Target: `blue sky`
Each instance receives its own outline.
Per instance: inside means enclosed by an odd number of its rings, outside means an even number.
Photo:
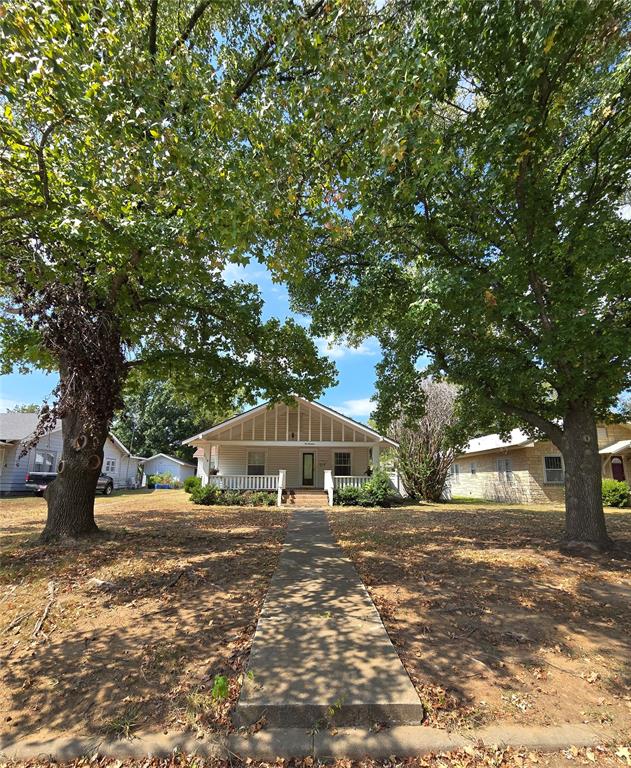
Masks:
[[[360,421],[366,421],[373,407],[370,399],[374,393],[375,377],[375,366],[380,356],[379,346],[375,339],[368,339],[356,349],[341,345],[331,345],[324,339],[318,339],[318,346],[322,354],[327,354],[336,364],[338,371],[338,385],[326,391],[319,401]],[[265,317],[275,316],[281,318],[292,316],[304,324],[308,324],[308,319],[294,315],[290,310],[288,296],[285,286],[273,283],[270,275],[264,266],[254,262],[245,267],[229,266],[225,272],[227,280],[243,280],[257,284],[265,302]],[[0,376],[0,412],[19,404],[32,403],[41,403],[50,393],[57,381],[57,375],[36,372],[26,375],[15,374]]]

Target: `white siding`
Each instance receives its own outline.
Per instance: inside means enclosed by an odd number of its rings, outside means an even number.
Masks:
[[[246,474],[247,470],[246,464],[247,458],[247,447],[238,445],[220,445],[218,448],[218,466],[219,474],[226,475],[233,475]]]
[[[358,475],[364,475],[369,465],[369,447],[356,447],[342,448],[302,446],[298,447],[288,446],[274,446],[249,448],[241,445],[219,445],[218,467],[220,475],[239,475],[247,473],[247,456],[248,450],[264,450],[266,455],[265,474],[276,474],[281,469],[285,469],[287,473],[287,483],[289,488],[300,487],[302,483],[302,453],[309,452],[315,454],[315,487],[322,488],[324,483],[324,470],[333,468],[333,459],[335,451],[351,452],[351,474]]]
[[[54,462],[53,467],[55,472],[62,455],[63,443],[61,428],[46,435],[24,456],[20,457],[20,446],[6,448],[4,452],[4,460],[0,469],[0,493],[19,492],[26,492],[24,486],[27,473],[35,471],[36,456],[37,450],[45,450],[54,454]],[[108,436],[104,448],[104,467],[106,459],[116,459],[116,471],[109,473],[113,479],[115,488],[125,487],[134,482],[138,464],[137,460],[129,458]]]
[[[5,449],[4,461],[0,475],[0,493],[26,492],[24,486],[27,473],[34,470],[37,449],[45,450],[54,454],[54,467],[55,471],[62,454],[63,443],[61,429],[45,435],[25,456],[20,456],[21,447],[19,445]]]
[[[166,456],[159,456],[152,460],[144,463],[144,474],[148,477],[155,474],[160,474],[168,472],[175,478],[183,481],[188,477],[195,474],[195,467],[181,464]]]
[[[118,466],[119,470],[115,479],[115,488],[130,488],[140,483],[140,476],[138,472],[139,460],[128,456],[122,453]]]
[[[5,448],[4,459],[0,472],[0,493],[6,493],[24,490],[25,475],[28,471],[28,456],[18,460],[17,455],[20,451],[15,447]]]

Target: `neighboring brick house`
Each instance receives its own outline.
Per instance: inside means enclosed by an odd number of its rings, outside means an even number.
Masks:
[[[557,447],[551,441],[535,441],[520,430],[513,430],[508,441],[504,441],[497,435],[488,435],[472,440],[452,466],[449,481],[450,495],[508,502],[531,502],[535,503],[562,502],[564,498],[564,472],[563,459]],[[599,425],[598,429],[598,441],[602,462],[602,476],[628,482],[631,478],[631,423]]]

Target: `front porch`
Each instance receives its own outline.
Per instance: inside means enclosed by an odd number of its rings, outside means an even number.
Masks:
[[[606,446],[599,451],[602,457],[602,477],[625,482],[631,485],[631,439],[617,441],[613,445]]]
[[[319,404],[296,398],[295,405],[265,404],[215,426],[184,442],[197,446],[198,473],[204,485],[213,484],[225,490],[276,492],[279,506],[293,493],[311,491],[325,492],[327,502],[332,505],[335,489],[350,485],[358,487],[366,483],[372,472],[379,467],[381,450],[397,444],[372,429]]]
[[[334,476],[331,470],[325,469],[323,475],[323,485],[308,485],[290,486],[287,481],[287,469],[280,469],[277,474],[241,474],[227,475],[218,473],[208,475],[207,484],[215,485],[222,490],[255,491],[277,492],[277,505],[281,506],[306,494],[311,501],[318,492],[326,493],[327,503],[332,507],[335,490],[344,487],[360,487],[369,480],[370,475],[348,475]]]

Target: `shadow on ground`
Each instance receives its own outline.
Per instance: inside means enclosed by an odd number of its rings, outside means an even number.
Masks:
[[[15,535],[11,546],[3,553],[0,571],[0,608],[4,609],[0,625],[0,663],[4,669],[0,686],[1,733],[5,739],[53,733],[106,733],[123,736],[137,728],[188,727],[216,728],[228,724],[228,712],[238,693],[238,679],[247,658],[258,613],[283,540],[286,514],[272,510],[211,510],[186,506],[166,511],[146,497],[140,502],[125,498],[117,505],[97,507],[99,524],[108,529],[108,536],[76,544],[42,546],[33,539]],[[209,694],[216,675],[225,675],[230,684],[227,699],[213,702]],[[39,637],[33,637],[34,626],[46,605],[50,580],[55,584],[55,597]],[[28,534],[41,523],[18,519],[15,527]],[[5,631],[17,617],[30,611],[14,628]]]
[[[611,555],[581,560],[560,554],[558,547],[564,519],[561,512],[521,509],[493,508],[452,511],[447,508],[335,511],[330,514],[335,535],[354,561],[377,606],[391,638],[428,709],[431,721],[448,725],[479,725],[497,720],[535,724],[574,722],[608,723],[625,730],[631,723],[631,561]],[[608,514],[609,533],[631,551],[631,513]]]

